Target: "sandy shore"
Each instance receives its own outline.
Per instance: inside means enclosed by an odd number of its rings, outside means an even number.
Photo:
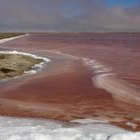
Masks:
[[[125,77],[125,71],[123,68],[124,66],[119,67],[114,70],[115,67],[119,62],[114,63],[106,58],[105,53],[101,53],[96,46],[97,42],[94,42],[82,44],[78,43],[83,40],[76,39],[77,42],[70,41],[66,42],[63,40],[59,39],[58,35],[51,36],[39,35],[30,35],[25,37],[14,40],[1,45],[0,49],[16,50],[36,54],[40,56],[49,58],[51,62],[47,64],[41,71],[34,75],[30,75],[15,79],[2,82],[0,84],[1,91],[0,92],[0,114],[3,115],[15,116],[34,117],[38,117],[47,118],[66,121],[70,121],[76,119],[81,119],[86,118],[106,120],[115,125],[119,126],[136,131],[140,131],[140,111],[139,113],[140,106],[139,101],[140,95],[139,82],[135,83],[133,79],[131,83],[128,79],[128,81],[124,81]],[[130,125],[126,125],[128,121],[136,125],[135,129]],[[108,55],[115,51],[115,47],[109,49]],[[110,73],[114,76],[108,76],[106,77],[101,75]],[[128,73],[132,70],[128,67]],[[122,70],[118,75],[115,74]],[[103,44],[106,50],[106,44]],[[114,59],[117,55],[111,57]],[[117,78],[122,76],[123,74],[122,79]],[[104,48],[102,45],[100,49]],[[94,51],[90,48],[94,48]],[[99,54],[101,58],[98,58]],[[121,89],[119,91],[115,89]],[[131,77],[134,75],[133,72]],[[64,36],[62,34],[61,38]],[[137,57],[139,55],[136,53]],[[95,58],[91,57],[94,56]],[[129,73],[128,76],[129,79]]]

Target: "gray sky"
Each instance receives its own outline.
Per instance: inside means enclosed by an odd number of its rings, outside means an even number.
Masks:
[[[0,0],[0,31],[4,32],[5,31],[24,31],[59,32],[108,32],[112,31],[121,32],[140,32],[140,4],[139,0],[82,0]]]

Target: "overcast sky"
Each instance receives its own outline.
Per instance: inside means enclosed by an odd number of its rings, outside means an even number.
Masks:
[[[5,31],[24,31],[59,32],[114,32],[140,32],[140,0],[0,0],[0,31],[4,32]]]

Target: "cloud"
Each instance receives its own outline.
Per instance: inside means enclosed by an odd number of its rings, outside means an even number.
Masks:
[[[55,31],[59,32],[64,31],[76,32],[103,31],[140,31],[140,15],[139,17],[140,10],[140,6],[138,3],[136,6],[128,7],[111,7],[107,5],[106,0],[50,0],[25,0],[21,1],[17,0],[0,0],[0,20],[1,18],[0,27],[0,31]]]

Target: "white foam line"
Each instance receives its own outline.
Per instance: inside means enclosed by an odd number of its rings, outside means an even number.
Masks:
[[[69,54],[63,53],[60,52],[55,50],[54,52],[54,50],[50,50],[40,49],[39,50],[35,49],[29,49],[25,48],[27,49],[22,48],[22,51],[29,51],[42,52],[46,52],[55,54],[60,55],[64,57],[66,57],[70,59],[77,60],[81,59],[81,57],[74,56]],[[21,48],[13,48],[11,49],[17,50],[21,50]],[[7,47],[0,47],[1,48],[6,49],[10,49]]]
[[[4,43],[15,39],[23,37],[29,35],[27,34],[23,35],[17,36],[14,37],[6,38],[0,40],[0,43]]]
[[[93,72],[97,74],[100,73],[98,74],[105,73],[110,73],[112,70],[112,68],[108,68],[108,67],[98,62],[96,61],[98,60],[91,60],[86,58],[82,58],[83,61],[86,66],[88,66],[92,71],[93,69]]]
[[[51,61],[50,60],[50,59],[44,57],[38,56],[34,54],[22,52],[17,51],[13,50],[14,51],[0,51],[1,54],[16,54],[28,56],[32,57],[36,59],[42,59],[47,62]]]
[[[126,81],[118,79],[112,74],[108,75],[110,74],[100,74],[102,75],[98,75],[92,78],[93,81],[95,85],[99,88],[101,88],[112,94],[113,97],[118,100],[123,101],[130,104],[130,103],[136,105],[140,105],[140,91],[136,90],[134,85],[129,86],[131,85],[126,82]]]
[[[94,76],[92,76],[92,80],[94,85],[99,88],[103,89],[110,93],[115,99],[131,104],[129,103],[136,105],[140,105],[140,87],[139,89],[138,85],[136,89],[136,85],[131,84],[124,80],[119,79],[115,76],[116,74],[112,72],[112,69],[107,67],[106,66],[101,64],[95,60],[91,60],[89,59],[83,58],[83,60],[85,64],[86,65],[93,70]]]

